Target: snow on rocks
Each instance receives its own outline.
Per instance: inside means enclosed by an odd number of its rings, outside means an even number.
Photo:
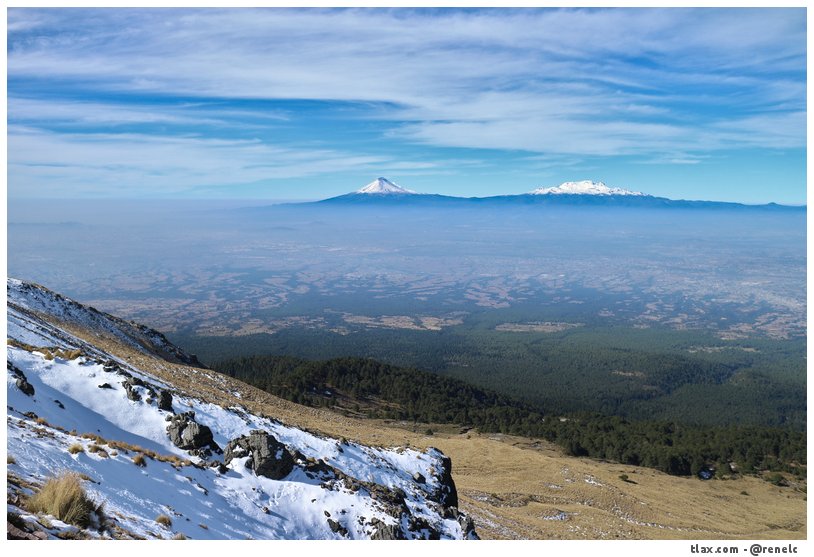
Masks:
[[[143,352],[157,354],[172,361],[194,365],[200,365],[195,357],[187,354],[172,344],[159,332],[139,324],[126,321],[84,305],[39,285],[11,278],[7,278],[7,292],[8,306],[19,320],[21,314],[43,314],[62,323],[81,326],[115,339]],[[29,334],[42,335],[29,329]],[[9,335],[13,330],[13,326],[9,326]],[[22,342],[32,343],[20,338]],[[10,316],[9,321],[14,321]]]
[[[84,311],[80,308],[64,309],[59,305],[75,303],[51,296],[45,305],[40,287],[25,288],[25,283],[9,281],[14,287],[16,307],[9,307],[9,346],[7,352],[7,415],[8,453],[15,463],[9,465],[9,512],[16,517],[22,535],[65,537],[166,538],[176,536],[198,539],[354,539],[477,538],[471,520],[457,510],[457,496],[451,474],[451,462],[439,451],[369,447],[313,434],[236,406],[228,407],[187,396],[143,370],[69,334],[47,317]],[[42,519],[26,511],[20,501],[53,476],[65,471],[81,474],[86,492],[96,503],[104,503],[105,517],[96,528],[79,531],[50,517],[50,529],[36,525]]]

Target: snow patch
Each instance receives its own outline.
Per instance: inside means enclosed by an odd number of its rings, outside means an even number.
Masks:
[[[401,187],[385,178],[380,177],[355,192],[358,194],[371,194],[375,195],[388,194],[417,194],[414,191]]]
[[[532,195],[575,195],[594,195],[607,196],[611,195],[634,196],[643,196],[648,195],[641,192],[608,186],[602,182],[597,182],[589,180],[572,182],[566,182],[554,187],[545,187],[536,189],[530,192]]]

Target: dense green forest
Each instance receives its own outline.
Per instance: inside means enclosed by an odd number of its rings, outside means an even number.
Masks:
[[[214,363],[214,369],[284,398],[308,405],[335,407],[370,417],[398,419],[426,423],[452,423],[476,428],[484,432],[497,432],[544,438],[560,445],[570,454],[610,460],[628,464],[655,468],[674,475],[696,474],[707,466],[729,473],[729,463],[735,463],[737,470],[745,474],[772,469],[805,476],[806,442],[805,433],[793,429],[758,426],[698,426],[663,420],[634,420],[597,413],[560,413],[542,412],[526,402],[470,385],[460,380],[411,368],[398,367],[365,358],[341,358],[324,361],[310,361],[294,357],[252,356]],[[711,365],[711,369],[726,376],[728,367]]]
[[[214,337],[174,336],[174,341],[207,362],[256,354],[281,356],[290,355],[311,360],[358,356],[391,364],[425,370],[518,400],[545,414],[593,413],[618,416],[637,421],[670,421],[686,425],[709,426],[750,425],[806,430],[806,388],[805,339],[776,340],[761,338],[724,341],[707,332],[584,326],[554,333],[510,332],[495,330],[497,323],[519,320],[518,314],[497,310],[468,318],[463,325],[438,331],[371,329],[344,335],[321,329],[290,328],[277,333],[236,337]]]

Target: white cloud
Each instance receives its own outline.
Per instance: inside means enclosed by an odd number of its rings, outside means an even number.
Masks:
[[[91,196],[108,194],[112,187],[120,192],[132,190],[145,194],[166,194],[179,193],[206,186],[235,187],[258,181],[293,178],[358,169],[371,171],[390,161],[384,157],[359,155],[324,149],[300,150],[270,146],[257,140],[234,140],[188,137],[164,137],[135,134],[74,134],[56,133],[11,125],[9,129],[9,189],[12,195],[29,197],[56,196],[70,192]]]
[[[403,161],[349,152],[343,146],[312,149],[263,141],[220,140],[180,136],[173,126],[262,125],[288,115],[255,113],[227,105],[233,99],[304,99],[371,103],[355,117],[375,119],[391,128],[384,141],[407,141],[433,146],[527,151],[576,157],[629,155],[688,164],[715,150],[752,147],[783,149],[805,147],[805,90],[806,25],[804,9],[714,10],[486,10],[458,11],[277,9],[195,10],[9,10],[8,70],[12,94],[8,117],[32,126],[153,124],[170,126],[160,136],[16,131],[9,136],[10,177],[40,184],[58,174],[49,159],[78,183],[113,178],[116,164],[122,181],[135,185],[142,178],[169,189],[307,175],[374,164],[412,164],[415,172],[430,170],[434,161]],[[43,90],[63,85],[131,98],[131,104],[37,98],[13,88],[18,79],[41,83]],[[139,94],[224,100],[223,109],[139,105]]]

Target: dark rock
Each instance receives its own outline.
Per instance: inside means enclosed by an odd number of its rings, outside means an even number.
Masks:
[[[330,528],[333,533],[338,533],[343,536],[347,537],[349,531],[337,521],[329,518],[327,521]]]
[[[424,484],[426,482],[426,478],[421,473],[417,472],[413,475],[413,480],[420,484]]]
[[[99,385],[98,384],[98,388],[103,389],[113,389],[113,387],[108,383],[104,383]]]
[[[103,365],[103,371],[108,372],[117,372],[121,371],[121,368],[115,361],[111,360],[107,360]]]
[[[54,402],[60,409],[64,409],[66,407],[59,400],[55,399]]]
[[[33,396],[35,393],[35,389],[28,381],[23,371],[9,361],[7,359],[7,368],[16,379],[15,384],[19,390],[28,396]]]
[[[247,436],[242,436],[231,441],[227,445],[223,461],[228,464],[235,458],[246,456],[251,457],[247,464],[249,468],[253,469],[256,475],[261,475],[276,480],[282,479],[292,471],[294,464],[294,460],[285,445],[281,443],[274,437],[264,430],[254,430]]]
[[[480,539],[475,530],[475,526],[473,520],[468,516],[460,513],[457,519],[461,527],[463,534],[464,539],[476,540]]]
[[[313,479],[317,478],[321,480],[330,480],[337,479],[341,477],[346,477],[342,473],[322,460],[316,460],[310,459],[299,463],[308,477]]]
[[[169,390],[161,389],[158,395],[158,409],[171,412],[173,411],[172,403],[173,399],[172,394]]]
[[[439,487],[431,497],[441,504],[445,508],[458,507],[458,497],[456,487],[452,477],[452,463],[450,458],[444,455],[437,449],[432,449],[436,454],[440,462],[440,469],[436,469],[434,473],[439,479]]]
[[[186,450],[191,450],[211,448],[220,450],[214,440],[210,428],[194,421],[195,416],[194,412],[185,412],[185,413],[173,415],[167,428],[170,439],[176,447]]]
[[[404,533],[398,525],[392,525],[386,524],[377,519],[374,518],[371,522],[375,529],[371,536],[371,540],[402,540],[406,539]]]
[[[137,402],[141,400],[141,396],[135,389],[136,384],[132,378],[127,378],[122,384],[127,394],[127,398],[133,401]]]
[[[36,540],[47,539],[47,534],[46,536],[36,535],[40,533],[39,531],[33,533],[29,532],[17,527],[9,522],[7,522],[7,540]]]
[[[15,382],[17,388],[27,396],[32,396],[35,394],[35,390],[33,386],[29,383],[25,377],[18,377]]]
[[[426,519],[419,517],[411,516],[408,520],[408,529],[412,532],[418,533],[422,535],[422,539],[436,540],[440,540],[440,532],[433,527]]]

